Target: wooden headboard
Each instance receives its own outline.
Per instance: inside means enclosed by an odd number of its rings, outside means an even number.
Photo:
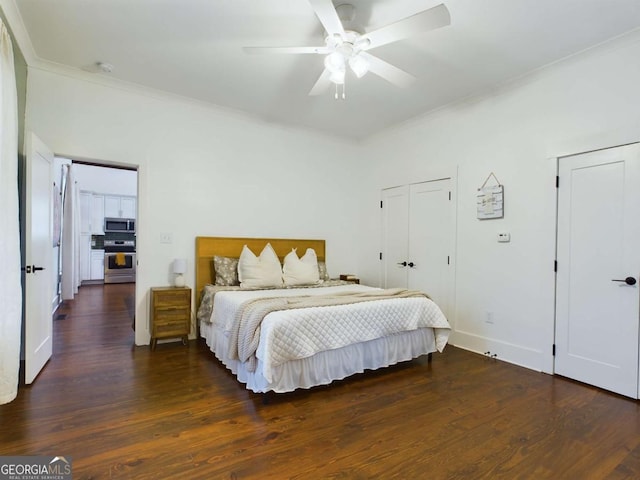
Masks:
[[[303,255],[307,248],[314,249],[319,261],[325,261],[325,240],[287,239],[259,238],[206,237],[196,237],[195,267],[196,277],[196,302],[198,308],[200,301],[200,293],[206,284],[214,283],[215,279],[213,264],[213,259],[215,255],[235,258],[239,258],[244,245],[249,247],[258,256],[266,244],[270,243],[281,261],[295,247],[299,255]]]

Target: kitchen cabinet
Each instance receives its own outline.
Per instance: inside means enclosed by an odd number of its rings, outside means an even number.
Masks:
[[[104,195],[100,194],[92,194],[91,211],[91,233],[94,235],[104,235]]]
[[[131,218],[135,219],[137,211],[136,206],[136,197],[121,197],[121,201],[120,203],[122,218]]]
[[[104,263],[105,251],[102,249],[92,249],[90,255],[90,280],[104,280]]]
[[[93,196],[91,192],[87,192],[81,191],[79,196],[80,202],[80,234],[91,234],[91,216],[92,196]]]
[[[80,191],[80,229],[82,234],[104,235],[104,195],[86,191]]]
[[[104,200],[104,216],[108,218],[120,218],[120,196],[105,195]]]
[[[111,218],[136,218],[136,197],[128,196],[104,195],[104,217]]]

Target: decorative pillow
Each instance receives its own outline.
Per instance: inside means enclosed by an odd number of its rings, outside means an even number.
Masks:
[[[241,288],[282,287],[282,268],[279,259],[269,242],[264,248],[258,258],[245,244],[238,262],[238,275]]]
[[[239,260],[238,258],[234,258],[218,256],[214,256],[215,285],[222,286],[235,286],[240,285],[238,274],[238,264]]]
[[[321,281],[326,281],[330,280],[330,276],[327,269],[326,264],[324,261],[318,261],[318,263],[319,277]]]
[[[302,258],[298,258],[295,248],[285,256],[283,268],[283,277],[285,285],[289,286],[298,285],[310,285],[319,283],[320,277],[316,253],[313,249],[309,248],[305,253]]]

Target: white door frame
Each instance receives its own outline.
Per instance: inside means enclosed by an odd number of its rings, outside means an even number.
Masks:
[[[54,156],[71,160],[72,161],[82,162],[110,168],[116,168],[120,167],[134,169],[137,171],[137,191],[136,214],[136,280],[134,304],[135,326],[135,337],[134,344],[138,346],[143,345],[149,345],[150,341],[150,333],[147,319],[148,317],[148,307],[147,302],[140,302],[137,300],[145,298],[146,290],[142,285],[144,283],[137,280],[143,276],[145,270],[141,258],[140,251],[146,251],[147,247],[147,237],[145,234],[144,215],[146,204],[146,187],[147,169],[140,163],[124,162],[101,160],[69,154],[59,153],[54,152]]]

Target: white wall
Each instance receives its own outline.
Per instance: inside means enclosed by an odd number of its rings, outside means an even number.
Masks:
[[[149,287],[171,283],[170,264],[175,257],[189,258],[188,284],[194,285],[194,238],[199,235],[322,238],[327,240],[328,268],[335,275],[342,271],[355,271],[356,209],[351,199],[358,196],[357,147],[350,143],[301,130],[285,129],[250,119],[242,115],[172,98],[112,88],[32,68],[29,73],[27,117],[27,128],[35,132],[55,152],[74,157],[102,160],[138,167],[139,181],[137,246],[139,263],[136,290],[136,343],[145,345],[149,341],[147,308]],[[160,233],[172,233],[172,244],[160,244]]]
[[[380,212],[376,207],[382,188],[434,178],[451,173],[457,177],[457,211],[456,310],[452,319],[456,332],[452,339],[454,344],[479,352],[492,351],[500,358],[543,371],[551,371],[554,320],[555,196],[556,161],[553,157],[632,142],[640,140],[640,32],[598,50],[577,56],[503,88],[492,95],[451,106],[377,137],[366,143],[365,154],[373,167],[369,173],[363,198],[361,232],[364,238],[380,239]],[[495,173],[505,188],[505,214],[503,219],[479,221],[476,217],[476,191],[491,172]],[[369,242],[360,257],[360,275],[366,282],[380,282],[379,242]],[[498,244],[495,235],[500,231],[511,232],[511,243]],[[487,312],[493,312],[494,324],[485,322]]]
[[[137,171],[81,164],[74,164],[75,177],[80,190],[89,191],[96,193],[103,194],[133,196],[137,195]]]

